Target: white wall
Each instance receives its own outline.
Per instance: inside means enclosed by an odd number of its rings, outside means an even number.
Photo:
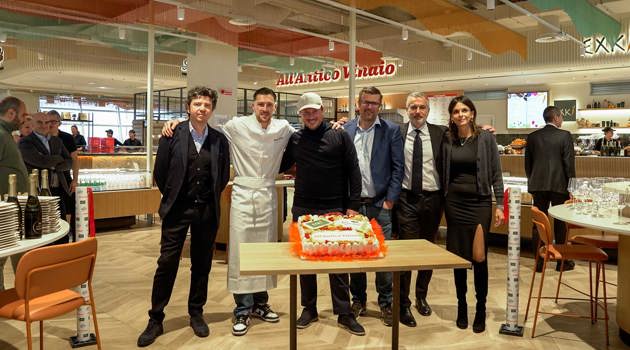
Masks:
[[[18,98],[24,102],[27,108],[28,113],[34,113],[39,111],[39,93],[32,93],[19,91],[7,90],[0,90],[0,100],[8,96],[12,96]]]
[[[606,99],[614,103],[625,101],[626,108],[630,108],[630,94],[618,95],[590,96],[590,83],[586,82],[580,82],[576,83],[549,84],[545,86],[513,87],[509,91],[542,91],[546,90],[550,92],[549,102],[552,106],[554,100],[566,100],[575,99],[577,108],[582,109],[586,108],[587,104],[592,104],[593,100],[602,101]],[[494,125],[497,133],[504,134],[517,134],[528,133],[532,131],[531,129],[507,129],[507,100],[483,100],[481,101],[474,101],[480,116],[486,115],[490,115],[494,116]],[[626,123],[630,120],[630,111],[577,111],[577,119],[584,118],[592,121],[599,122],[603,120],[612,120],[619,123],[620,127],[624,127]],[[577,132],[578,130],[576,122],[563,122],[563,128],[572,132]],[[618,130],[619,132],[630,133],[630,131]]]

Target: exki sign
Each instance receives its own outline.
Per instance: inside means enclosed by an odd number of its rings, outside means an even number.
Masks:
[[[299,72],[286,74],[281,75],[277,81],[276,87],[298,86],[303,85],[332,83],[337,82],[342,79],[349,80],[350,71],[348,66],[331,70],[318,70],[313,72],[303,73]],[[355,69],[355,76],[357,80],[388,77],[396,75],[397,65],[393,63],[387,63],[383,62],[379,65],[367,66],[357,66]]]
[[[588,57],[603,55],[630,54],[630,41],[627,34],[620,34],[612,45],[607,42],[606,38],[602,36],[598,37],[588,37],[583,39],[583,44],[585,48],[585,55]]]

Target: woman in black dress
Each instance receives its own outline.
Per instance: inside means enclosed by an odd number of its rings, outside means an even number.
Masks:
[[[458,96],[450,102],[448,109],[450,115],[449,130],[443,146],[444,161],[443,166],[443,187],[446,198],[445,209],[447,224],[447,249],[461,257],[471,261],[474,274],[474,285],[477,299],[475,317],[473,323],[473,331],[477,333],[485,331],[486,301],[488,289],[488,274],[486,238],[493,218],[496,227],[504,221],[503,208],[503,185],[499,155],[494,135],[476,126],[476,109],[471,100],[464,96]],[[468,328],[468,320],[466,296],[467,288],[467,269],[454,269],[454,276],[458,303],[457,326],[462,329]],[[482,242],[484,253],[476,257],[478,261],[473,260],[473,241],[477,230],[481,230],[478,237],[484,237]],[[492,193],[496,197],[497,209],[492,213]]]

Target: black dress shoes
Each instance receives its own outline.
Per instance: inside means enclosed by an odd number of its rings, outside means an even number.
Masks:
[[[150,319],[146,328],[139,337],[137,341],[137,347],[145,347],[153,343],[157,337],[163,334],[163,328],[162,323],[154,320]]]
[[[308,327],[314,322],[318,321],[318,315],[316,311],[304,308],[300,317],[297,319],[296,324],[296,328],[300,329],[304,329]]]
[[[353,314],[347,315],[338,315],[338,326],[343,329],[347,330],[350,333],[354,335],[365,336],[365,330],[362,325],[359,324]]]
[[[209,329],[205,321],[202,316],[191,316],[190,319],[190,325],[193,330],[195,335],[199,337],[207,337],[209,334]]]
[[[404,324],[405,326],[412,327],[416,327],[417,325],[416,321],[409,307],[403,307],[400,312],[400,323]]]
[[[429,316],[432,314],[432,310],[430,306],[427,302],[425,298],[421,298],[416,300],[416,307],[419,313],[423,316]]]

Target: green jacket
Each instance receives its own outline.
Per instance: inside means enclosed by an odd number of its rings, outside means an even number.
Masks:
[[[0,197],[9,192],[8,191],[8,174],[17,174],[17,189],[18,193],[24,192],[28,192],[28,185],[27,170],[17,145],[14,141],[11,132],[16,130],[14,125],[4,120],[0,119]]]

